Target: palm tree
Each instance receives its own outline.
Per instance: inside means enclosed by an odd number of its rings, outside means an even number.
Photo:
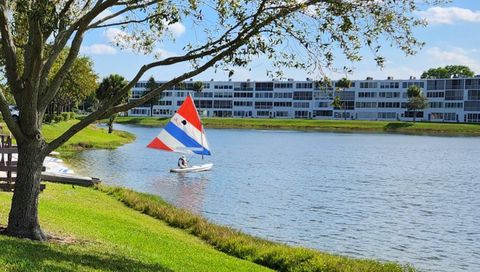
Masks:
[[[413,111],[413,121],[415,124],[416,120],[417,110],[424,109],[428,106],[426,97],[424,96],[421,88],[415,85],[412,85],[408,87],[407,91],[407,95],[409,99],[407,105],[407,109]]]
[[[100,103],[109,103],[108,101],[119,91],[128,83],[125,78],[120,75],[116,74],[112,74],[107,77],[103,78],[102,82],[100,84],[96,92],[96,97]],[[113,129],[113,124],[118,114],[113,114],[109,117],[108,124],[108,133],[112,133]],[[119,104],[127,101],[130,95],[130,90],[128,94],[123,97],[117,104]]]
[[[153,76],[151,76],[148,80],[146,84],[146,92],[148,93],[153,91],[159,87],[159,85],[155,80]],[[161,95],[157,95],[153,97],[146,103],[149,103],[150,105],[150,115],[152,118],[153,114],[153,106],[156,105],[161,97]]]

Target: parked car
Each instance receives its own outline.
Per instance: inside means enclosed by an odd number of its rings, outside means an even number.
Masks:
[[[12,117],[16,120],[19,118],[19,110],[17,106],[15,105],[9,105],[9,109]]]

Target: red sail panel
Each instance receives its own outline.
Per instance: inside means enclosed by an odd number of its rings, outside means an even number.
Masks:
[[[184,118],[191,124],[196,127],[199,131],[203,131],[201,122],[199,116],[192,98],[188,95],[183,103],[177,112],[179,114]]]
[[[147,147],[156,149],[160,149],[168,151],[174,151],[166,145],[157,137],[155,137],[147,146]]]

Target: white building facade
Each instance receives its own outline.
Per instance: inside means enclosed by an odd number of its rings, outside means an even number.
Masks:
[[[413,78],[406,80],[395,80],[391,78],[384,80],[374,80],[370,78],[351,81],[351,87],[340,89],[335,87],[329,88],[321,87],[317,82],[309,80],[301,81],[209,81],[203,82],[202,92],[194,91],[194,82],[186,82],[169,90],[164,91],[163,96],[153,107],[153,117],[169,117],[173,115],[189,92],[193,97],[199,113],[205,117],[266,118],[342,119],[355,120],[396,120],[409,121],[413,119],[413,112],[407,110],[406,105],[408,101],[407,88],[411,85],[419,86],[428,100],[428,108],[418,111],[416,120],[440,122],[480,122],[480,77],[468,78],[434,79],[417,79]],[[131,109],[128,113],[129,116],[150,116],[150,104]],[[145,93],[146,82],[138,82],[132,91],[132,99],[137,99]],[[341,108],[333,108],[332,103],[335,96],[339,96],[343,105]]]

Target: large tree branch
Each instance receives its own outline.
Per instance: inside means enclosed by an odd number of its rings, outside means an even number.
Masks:
[[[8,9],[7,4],[5,0],[0,0],[0,29],[2,49],[4,54],[5,60],[6,75],[10,86],[12,87],[12,92],[16,92],[22,88],[20,78],[17,70],[18,66],[16,56],[16,49],[10,27],[8,19]]]
[[[145,8],[154,4],[158,2],[159,1],[152,1],[142,4],[128,6],[124,8],[105,17],[96,21],[87,27],[89,29],[94,28],[109,27],[107,26],[121,25],[119,24],[110,24],[100,25],[103,23],[107,21],[118,17],[126,12],[142,8]],[[155,18],[161,14],[153,14],[155,15],[148,16],[145,19],[137,21],[138,20],[131,20],[123,22],[120,24],[124,24],[127,22],[132,23],[136,23],[143,22],[151,18]]]
[[[50,55],[43,66],[40,87],[40,91],[42,95],[42,99],[39,100],[38,109],[43,112],[57,93],[68,71],[72,66],[79,52],[83,40],[83,36],[88,26],[100,13],[116,3],[119,0],[108,0],[103,2],[99,1],[91,10],[66,30],[59,34],[59,37],[55,41]],[[74,31],[76,32],[72,42],[70,50],[64,63],[54,77],[47,89],[48,81],[48,76],[52,67]]]
[[[134,107],[142,104],[158,95],[165,90],[172,87],[176,84],[203,72],[217,63],[227,56],[232,54],[253,36],[258,34],[261,29],[275,20],[285,16],[303,7],[303,4],[298,4],[289,9],[285,9],[276,14],[272,14],[256,25],[251,25],[246,31],[242,32],[234,39],[235,43],[223,51],[217,54],[204,64],[189,72],[183,74],[163,84],[158,88],[150,92],[137,100],[116,106],[112,107],[110,103],[115,103],[121,99],[129,89],[135,85],[144,73],[155,66],[151,64],[142,67],[132,81],[126,86],[108,103],[103,103],[98,110],[92,113],[78,123],[69,128],[67,131],[47,145],[46,152],[51,152],[67,141],[78,132],[90,124],[102,117],[108,116],[114,113],[127,110]],[[314,0],[309,1],[314,3]]]

